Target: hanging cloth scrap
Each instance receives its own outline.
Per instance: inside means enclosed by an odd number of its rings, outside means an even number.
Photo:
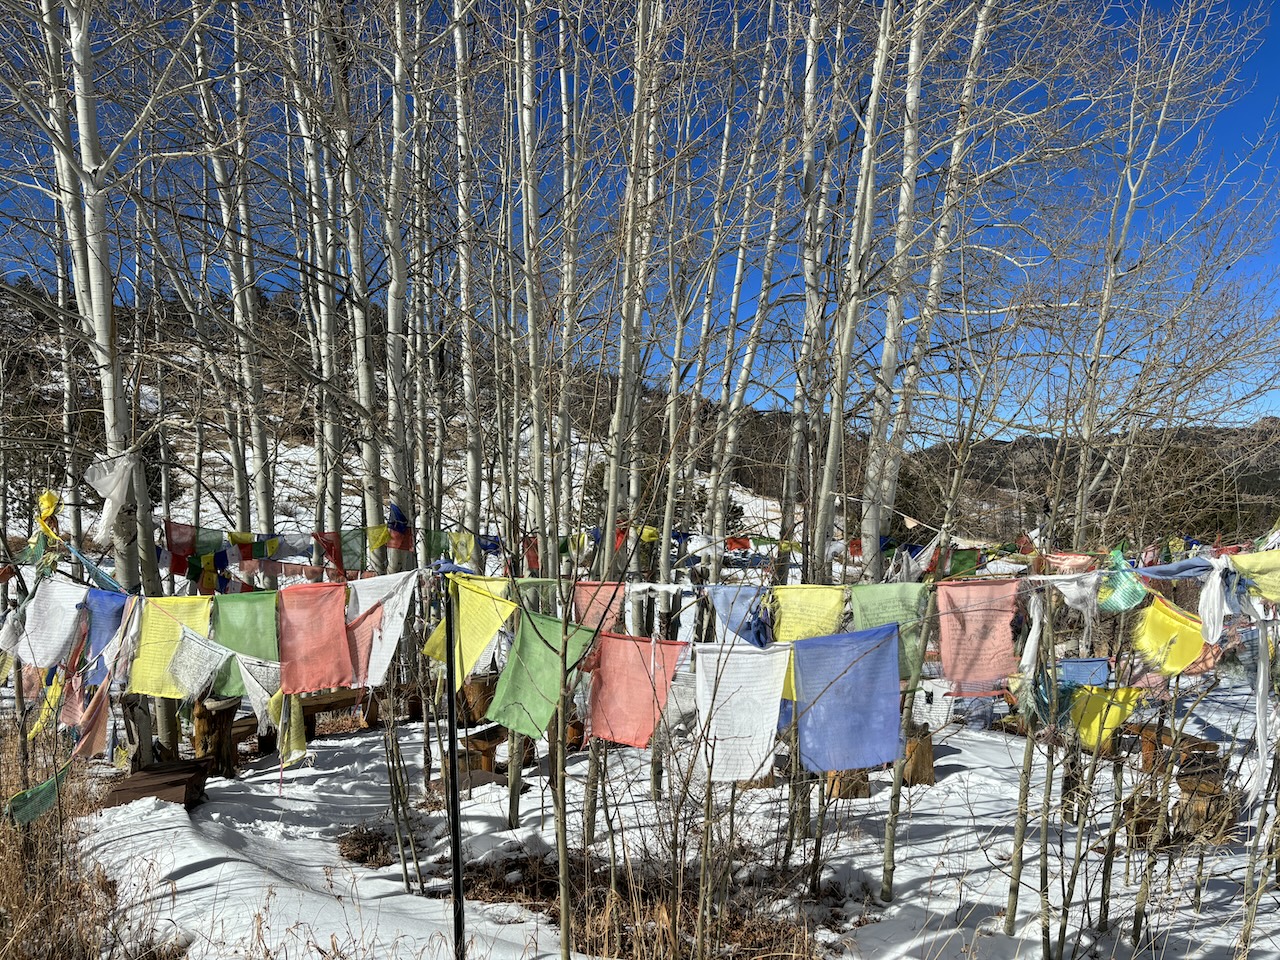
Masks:
[[[1269,550],[1261,552],[1236,554],[1229,557],[1229,562],[1238,572],[1251,581],[1253,592],[1274,603],[1280,603],[1280,550]]]
[[[1140,604],[1145,598],[1146,590],[1138,577],[1125,559],[1120,550],[1116,549],[1111,551],[1107,559],[1106,568],[1098,589],[1097,606],[1100,611],[1111,613],[1124,612]]]
[[[72,765],[68,761],[49,779],[27,790],[14,794],[5,805],[4,814],[20,826],[29,824],[56,807],[59,793],[65,782]]]
[[[384,610],[380,623],[372,638],[372,643],[367,662],[366,685],[376,687],[382,684],[404,633],[406,618],[420,579],[419,571],[415,570],[354,581],[350,585],[346,615],[349,623],[379,604]]]

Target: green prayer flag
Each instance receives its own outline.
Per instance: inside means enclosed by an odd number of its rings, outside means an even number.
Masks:
[[[579,662],[595,638],[595,630],[576,624],[563,625],[558,618],[523,611],[510,654],[500,677],[487,718],[517,732],[535,739],[542,737],[553,715],[559,698],[561,644],[567,632],[567,662],[571,668]]]
[[[451,546],[447,531],[432,530],[425,533],[427,549],[427,555],[429,559],[434,559],[451,553]]]
[[[909,679],[917,669],[921,658],[920,635],[927,598],[927,586],[919,583],[856,584],[850,591],[850,604],[856,630],[861,631],[892,623],[899,624],[898,664],[900,679]]]
[[[973,549],[954,549],[951,554],[951,559],[948,576],[971,576],[976,574],[980,551]]]
[[[12,796],[6,806],[4,813],[19,825],[29,824],[55,807],[58,795],[65,781],[71,766],[68,762],[52,777],[42,783]]]
[[[1105,612],[1116,613],[1131,609],[1145,600],[1146,590],[1118,549],[1111,552],[1106,563],[1108,571],[1100,580],[1097,598],[1098,609]]]
[[[368,567],[366,533],[366,528],[353,528],[340,531],[342,555],[342,565],[345,570],[364,570]]]
[[[276,615],[277,591],[258,591],[249,593],[216,595],[213,600],[213,639],[219,644],[237,653],[268,661],[279,661]],[[213,685],[214,694],[221,697],[245,696],[245,688],[238,663],[229,657],[219,670]]]
[[[225,531],[219,529],[196,527],[194,555],[198,557],[217,553],[221,550],[226,537]]]

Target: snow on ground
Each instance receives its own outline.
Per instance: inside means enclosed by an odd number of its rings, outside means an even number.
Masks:
[[[87,843],[120,887],[132,921],[189,945],[191,957],[276,956],[434,957],[451,955],[450,901],[405,894],[398,863],[375,870],[348,863],[338,854],[337,839],[353,824],[385,824],[390,812],[380,730],[316,739],[307,765],[281,772],[270,757],[252,761],[236,780],[210,780],[207,802],[189,814],[171,804],[146,799],[93,816]],[[778,891],[776,910],[787,917],[806,911],[828,956],[925,960],[1040,957],[1038,809],[1044,785],[1044,752],[1038,753],[1029,797],[1033,813],[1015,936],[1002,934],[1023,739],[953,723],[935,734],[937,785],[905,789],[897,841],[898,863],[892,904],[878,901],[890,774],[873,773],[871,799],[836,802],[828,819],[823,878],[831,896],[820,911],[802,895]],[[1153,940],[1150,957],[1222,960],[1233,957],[1243,915],[1245,830],[1234,843],[1160,853],[1149,910]],[[554,858],[554,819],[546,778],[528,773],[518,829],[506,827],[506,787],[481,786],[463,799],[463,850],[472,865],[523,857]],[[678,821],[671,788],[660,802],[649,798],[647,751],[612,750],[602,822],[614,825],[614,842],[635,856],[661,847]],[[1087,921],[1078,907],[1066,936],[1066,957],[1129,957],[1128,934],[1143,852],[1127,853],[1122,833],[1111,901],[1111,933],[1093,933],[1100,898],[1101,856],[1088,853],[1074,900],[1089,902]],[[467,903],[470,957],[508,958],[554,956],[560,941],[552,919],[514,904]],[[734,812],[741,848],[764,860],[776,855],[786,814],[786,787],[736,791]],[[1231,742],[1242,777],[1250,774],[1248,691],[1234,686],[1214,693],[1195,710],[1201,734]],[[448,835],[443,812],[418,811],[420,855],[437,891],[447,882]],[[1058,904],[1076,836],[1055,810],[1048,830],[1049,901]],[[1269,892],[1262,901],[1252,957],[1280,957],[1280,928],[1270,919],[1280,902]],[[580,838],[586,753],[569,758],[570,838]],[[1100,846],[1112,790],[1109,763],[1101,763],[1093,788],[1101,822],[1084,846]],[[421,795],[421,727],[400,729],[410,782]],[[724,832],[731,795],[726,784],[714,792],[716,830]],[[1196,859],[1203,848],[1205,882],[1199,909],[1192,908]],[[691,847],[696,851],[702,802],[694,785]],[[602,825],[596,851],[609,854]],[[667,768],[678,779],[679,750]],[[1137,774],[1126,769],[1126,794]]]

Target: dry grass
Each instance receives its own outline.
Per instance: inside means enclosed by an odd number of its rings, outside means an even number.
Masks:
[[[86,855],[82,845],[79,819],[97,810],[101,804],[78,762],[67,777],[57,808],[24,828],[5,818],[0,821],[0,960],[103,960],[110,957],[132,960],[173,960],[183,952],[132,943],[120,924],[120,906],[115,885]],[[0,720],[0,787],[6,799],[21,788],[17,725],[10,715]],[[34,785],[48,778],[68,754],[69,746],[52,733],[44,733],[34,742],[29,763],[30,782]]]
[[[339,838],[338,845],[340,854],[347,860],[372,868],[381,868],[389,865],[397,859],[392,855],[390,838],[382,831],[358,824]]]
[[[576,853],[572,863],[572,949],[589,955],[646,960],[676,960],[694,955],[697,932],[697,876],[686,876],[678,899],[670,876],[615,876],[612,889],[603,865],[590,866]],[[716,907],[705,932],[712,956],[754,958],[809,958],[821,955],[804,917],[766,912],[763,903],[731,895]],[[514,902],[543,913],[555,921],[559,916],[559,892],[556,865],[539,856],[468,867],[466,879],[466,898],[488,902]]]

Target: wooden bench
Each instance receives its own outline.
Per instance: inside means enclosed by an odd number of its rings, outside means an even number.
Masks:
[[[1157,769],[1157,759],[1163,748],[1172,748],[1175,741],[1174,731],[1166,724],[1160,724],[1150,721],[1129,721],[1122,726],[1122,733],[1139,738],[1141,747],[1142,770],[1151,771]],[[1195,756],[1216,755],[1220,746],[1217,743],[1184,733],[1176,737],[1178,752],[1175,762],[1182,763]]]
[[[239,744],[258,732],[258,718],[252,714],[241,718],[234,717],[241,704],[241,698],[197,700],[193,707],[193,727],[192,746],[197,758],[211,758],[211,775],[227,777],[234,776]],[[300,696],[307,741],[316,737],[316,718],[319,714],[357,707],[361,708],[360,724],[365,728],[375,726],[379,719],[378,699],[365,688],[337,690]],[[260,737],[259,752],[265,754],[275,750],[277,738],[274,733]]]
[[[166,801],[183,804],[186,809],[190,810],[203,801],[205,784],[212,765],[211,759],[184,760],[161,764],[155,764],[111,784],[103,803],[104,808],[125,804],[142,797],[153,796]]]

